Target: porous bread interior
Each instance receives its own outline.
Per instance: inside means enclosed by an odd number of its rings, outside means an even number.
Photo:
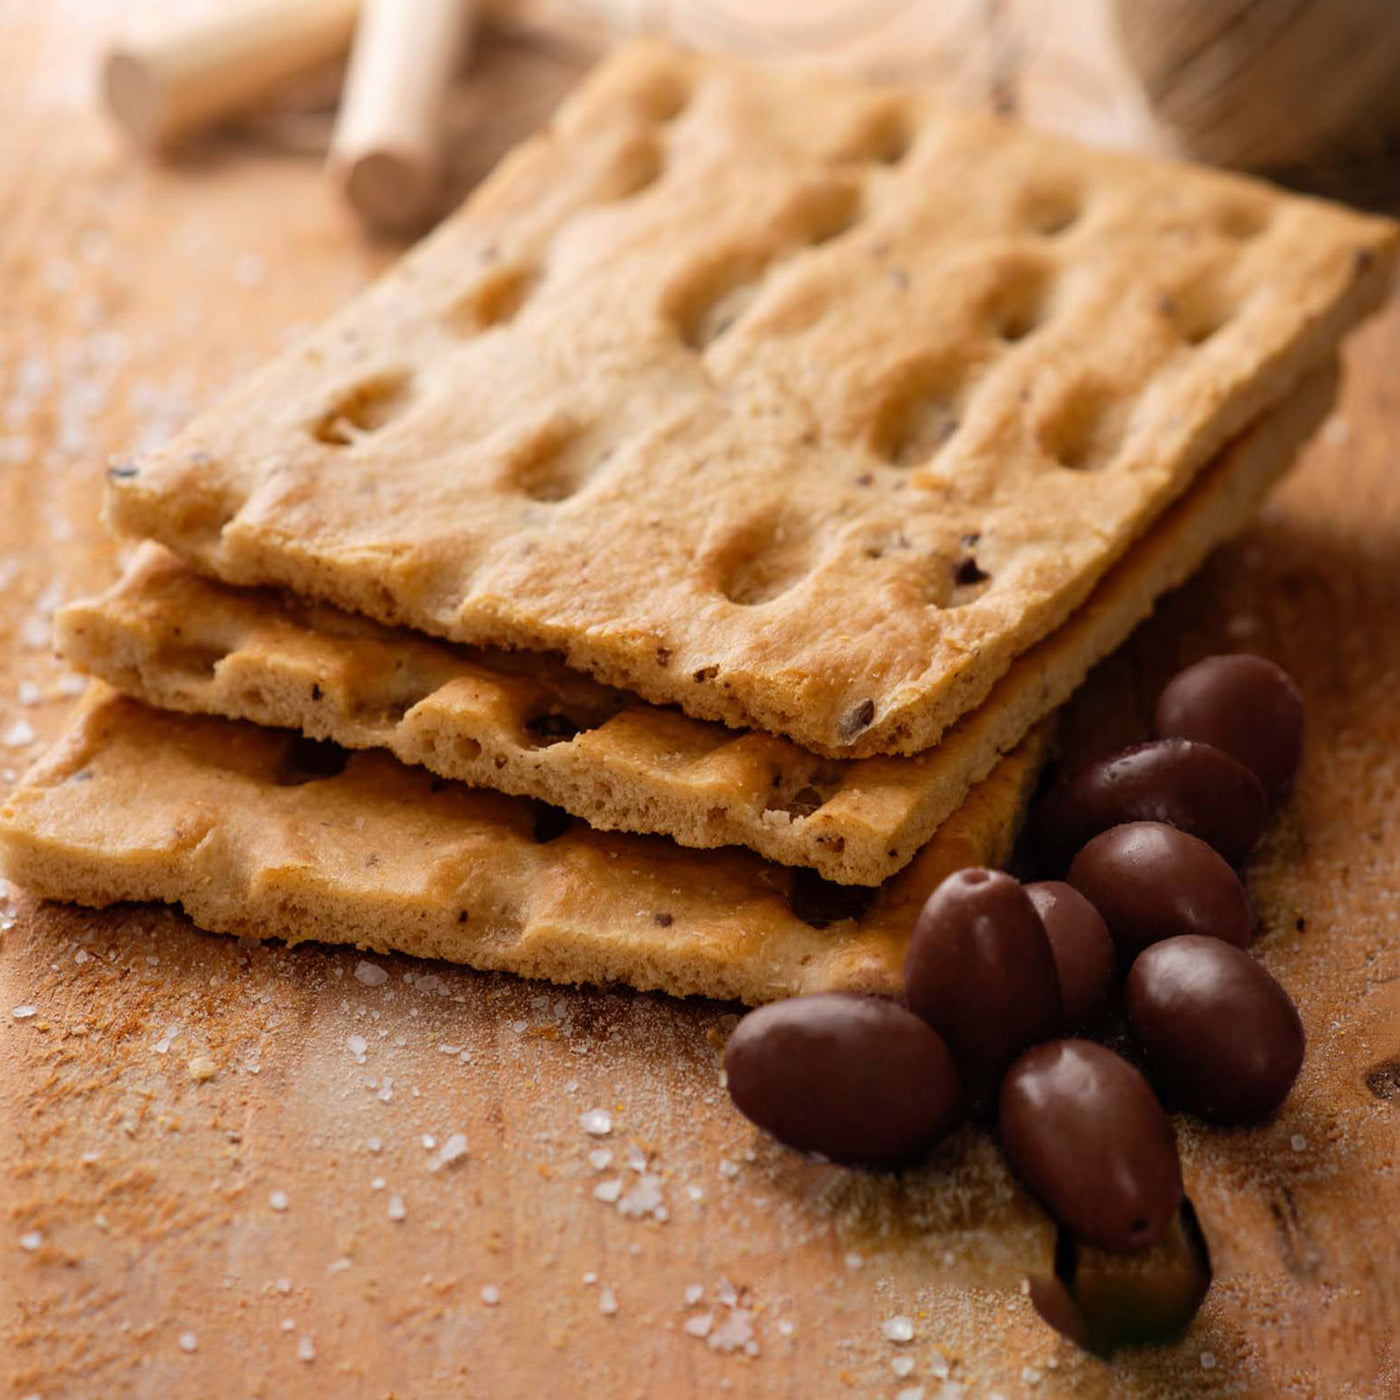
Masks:
[[[905,864],[977,783],[1032,725],[1063,703],[1095,662],[1119,645],[1162,593],[1192,573],[1210,549],[1240,527],[1332,404],[1337,370],[1330,366],[1238,439],[1113,567],[1065,625],[1018,658],[979,707],[959,720],[934,748],[914,757],[881,757],[843,762],[822,758],[774,735],[736,732],[600,685],[539,653],[466,650],[268,591],[241,590],[203,578],[157,545],[143,546],[127,574],[99,598],[71,604],[58,615],[55,638],[64,658],[154,706],[291,728],[353,748],[385,747],[446,777],[550,802],[601,829],[655,832],[696,848],[741,844],[781,864],[809,866],[838,883],[877,885]]]
[[[242,936],[322,941],[427,956],[566,983],[610,983],[753,1002],[823,990],[897,993],[908,932],[925,897],[953,869],[1005,861],[1048,744],[1042,726],[983,781],[905,871],[877,891],[854,891],[736,850],[693,852],[657,837],[599,833],[540,804],[446,781],[378,750],[351,754],[251,724],[151,710],[96,683],[67,733],[0,807],[0,865],[9,879],[43,896],[96,906],[131,900],[179,904],[201,928]]]
[[[901,90],[823,72],[762,72],[646,42],[605,61],[544,132],[510,156],[455,217],[344,311],[238,388],[161,452],[112,470],[108,517],[121,531],[158,538],[201,570],[236,584],[270,584],[457,641],[551,650],[603,680],[697,716],[784,734],[827,757],[920,752],[984,698],[1015,656],[1055,630],[1208,460],[1333,353],[1344,332],[1381,300],[1390,278],[1396,233],[1391,223],[1214,171],[1083,148]]]

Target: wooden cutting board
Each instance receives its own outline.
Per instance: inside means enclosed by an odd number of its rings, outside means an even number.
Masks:
[[[1180,1122],[1187,1183],[1214,1248],[1218,1281],[1201,1316],[1181,1343],[1099,1362],[1062,1343],[1035,1318],[1018,1284],[1050,1257],[1049,1223],[1009,1178],[984,1132],[962,1129],[928,1167],[895,1180],[813,1165],[762,1141],[726,1103],[718,1056],[734,1008],[620,993],[575,991],[343,951],[239,946],[160,910],[85,912],[0,898],[0,1396],[68,1397],[786,1396],[1063,1397],[1398,1396],[1400,1045],[1400,389],[1400,311],[1356,338],[1343,407],[1262,518],[1099,672],[1068,720],[1071,750],[1083,754],[1142,736],[1153,693],[1174,667],[1214,649],[1258,648],[1298,676],[1309,705],[1308,753],[1297,791],[1251,870],[1266,962],[1298,999],[1311,1039],[1308,1063],[1284,1114],[1267,1128],[1226,1133]],[[293,151],[325,134],[315,117],[212,143],[172,168],[150,168],[115,141],[88,102],[93,56],[119,5],[0,3],[0,792],[62,727],[74,686],[46,649],[51,609],[111,578],[118,559],[96,520],[105,457],[163,437],[225,384],[355,292],[396,250],[365,242],[327,192],[314,157]],[[1013,6],[990,6],[970,92],[1115,141],[1140,137],[1119,85],[1089,49],[1024,42]],[[465,184],[545,113],[577,74],[570,50],[500,45],[460,100],[456,173]],[[460,1132],[467,1154],[443,1164],[441,1149]],[[596,1109],[607,1115],[607,1134],[582,1126]]]

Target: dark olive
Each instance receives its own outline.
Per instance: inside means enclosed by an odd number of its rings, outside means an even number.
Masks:
[[[939,1035],[924,1021],[890,1000],[844,994],[821,994],[775,1002],[749,1013],[734,1030],[725,1049],[727,1087],[736,1106],[750,1120],[788,1146],[848,1165],[896,1166],[917,1160],[951,1129],[960,1116],[961,1092],[956,1065]]]
[[[1290,784],[1300,761],[1303,733],[1303,704],[1301,694],[1290,676],[1275,663],[1254,654],[1211,656],[1180,672],[1163,690],[1155,711],[1155,731],[1159,736],[1184,738],[1215,746],[1252,770],[1270,794],[1276,796]]]
[[[1155,943],[1136,958],[1127,981],[1127,1002],[1130,1020],[1153,1081],[1180,1107],[1214,1121],[1231,1124],[1255,1121],[1272,1115],[1288,1095],[1302,1064],[1306,1036],[1296,1008],[1286,992],[1259,962],[1239,949],[1209,937],[1182,936]]]
[[[1180,1165],[1171,1125],[1146,1079],[1120,1056],[1093,1042],[1071,1038],[1039,1045],[1023,1054],[1007,1072],[1000,1093],[1000,1131],[1003,1148],[1012,1168],[1058,1220],[1085,1240],[1111,1250],[1140,1250],[1156,1242],[1170,1223],[1183,1197]]]
[[[1148,1250],[1133,1254],[1111,1252],[1078,1242],[1062,1225],[1057,1232],[1053,1275],[1032,1275],[1028,1280],[1028,1296],[1039,1314],[1052,1327],[1086,1350],[1105,1357],[1121,1346],[1165,1341],[1186,1327],[1193,1318],[1213,1281],[1208,1245],[1189,1199],[1185,1199],[1164,1236]]]
[[[1066,882],[1046,881],[1025,885],[1025,890],[1040,916],[1055,959],[1066,1029],[1075,1029],[1090,1022],[1103,1010],[1112,988],[1115,968],[1114,945],[1102,916],[1086,898]]]
[[[1257,841],[1268,819],[1268,795],[1252,771],[1217,748],[1183,739],[1165,739],[1131,747],[1112,757],[1086,764],[1047,796],[1040,813],[1040,833],[1047,850],[1066,859],[1094,835],[1113,826],[1134,821],[1158,821],[1204,839],[1234,865],[1242,862]]]
[[[1066,879],[1087,898],[1103,916],[1125,966],[1147,945],[1180,935],[1199,934],[1244,947],[1249,941],[1254,920],[1245,888],[1232,868],[1206,843],[1176,828],[1155,822],[1134,822],[1108,830],[1091,840],[1074,859]]]
[[[994,1087],[998,1075],[1022,1048],[1058,1033],[1063,1021],[1054,955],[1036,909],[1017,880],[1004,873],[973,866],[947,877],[927,900],[915,923],[904,968],[906,1002],[910,1009],[937,1029],[947,1042],[973,1098]]]

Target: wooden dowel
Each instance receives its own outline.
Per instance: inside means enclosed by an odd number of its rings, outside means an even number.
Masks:
[[[463,58],[475,12],[474,0],[365,0],[355,37],[329,164],[350,205],[375,229],[408,229],[423,223],[435,210],[441,191],[443,107],[450,83]]]
[[[179,26],[145,40],[120,45],[107,53],[102,71],[105,101],[118,122],[141,144],[154,148],[168,147],[196,129],[253,106],[282,83],[344,53],[350,44],[360,0],[237,0],[201,22]],[[416,7],[402,0],[405,10]]]

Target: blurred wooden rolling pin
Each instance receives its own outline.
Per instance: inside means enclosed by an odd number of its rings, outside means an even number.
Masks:
[[[223,5],[216,13],[113,48],[103,65],[103,87],[107,105],[120,124],[143,146],[166,149],[200,127],[253,107],[284,83],[346,52],[353,34],[360,0],[238,0]],[[405,9],[415,9],[412,0],[402,0]]]
[[[462,61],[477,7],[471,0],[364,0],[328,162],[350,205],[372,228],[403,231],[423,225],[436,212],[441,193],[443,108],[452,78]]]

